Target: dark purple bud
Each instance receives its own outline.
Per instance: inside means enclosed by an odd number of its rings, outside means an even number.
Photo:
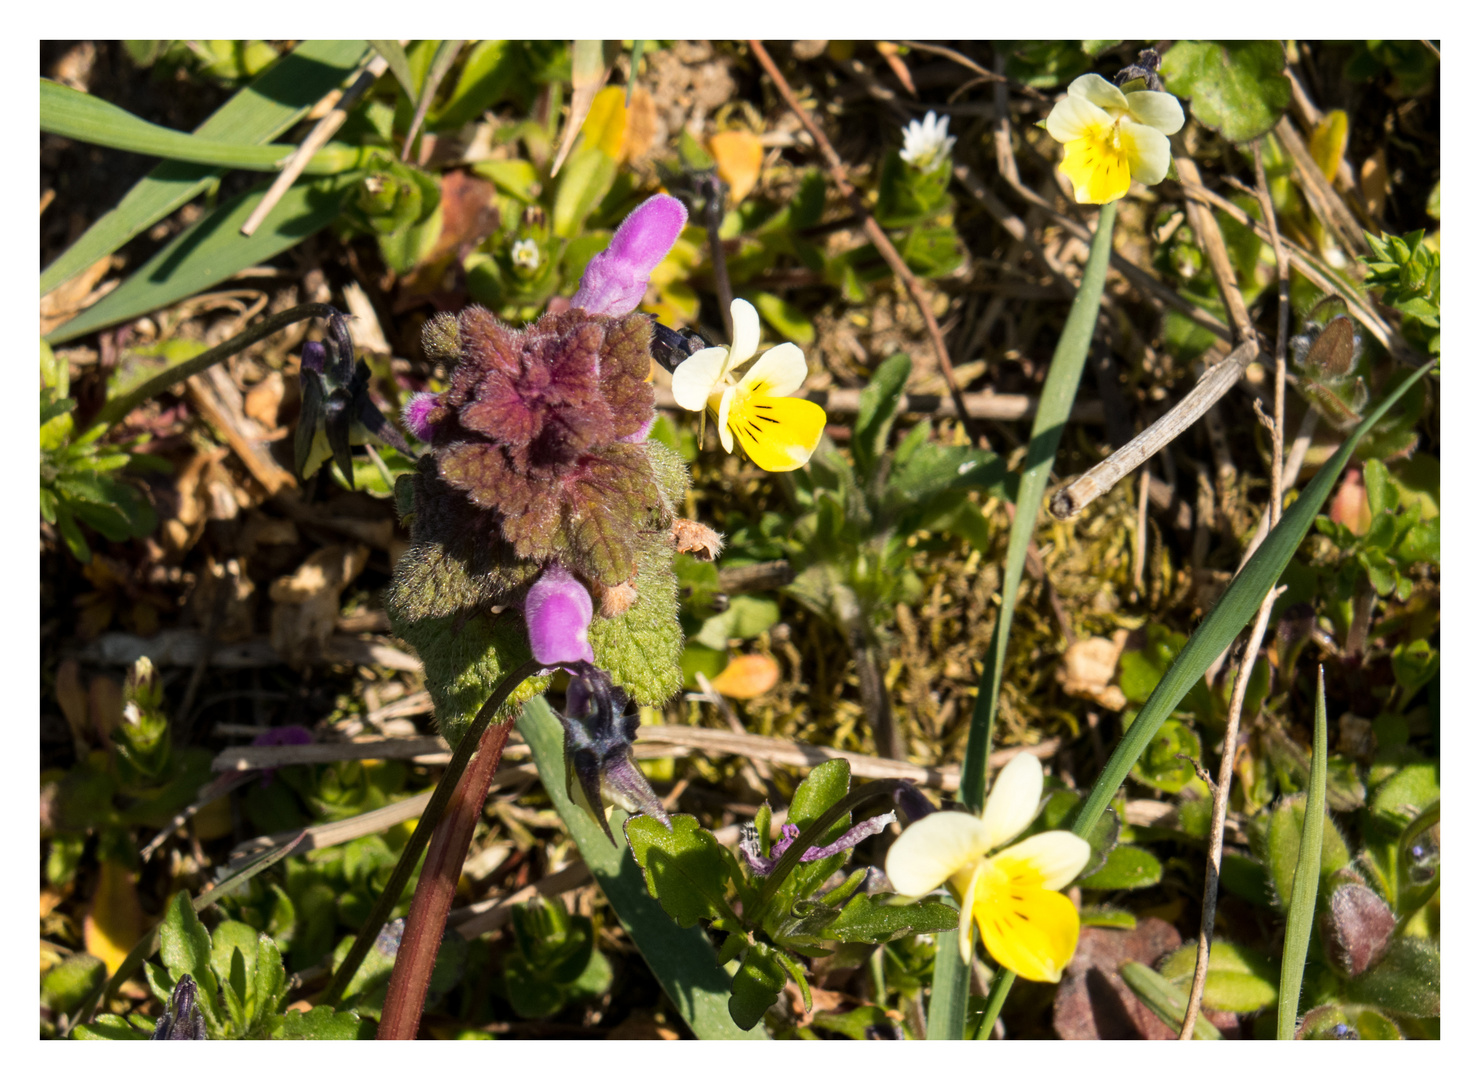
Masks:
[[[627,695],[613,684],[608,673],[583,661],[564,665],[572,673],[562,720],[565,730],[565,750],[568,792],[575,802],[577,789],[612,844],[616,844],[602,809],[604,799],[632,813],[646,813],[671,829],[670,819],[635,762],[631,750],[639,725],[637,715],[626,715]]]
[[[587,636],[594,609],[591,595],[584,585],[558,563],[552,563],[530,589],[523,606],[534,658],[543,665],[552,666],[579,661],[594,663],[595,657]]]
[[[901,781],[892,794],[893,799],[901,812],[911,825],[938,810],[921,791],[908,781]]]
[[[190,974],[182,974],[172,992],[169,1003],[150,1037],[151,1041],[200,1041],[208,1039],[204,1019],[197,1003],[198,987]]]
[[[1359,975],[1371,968],[1387,949],[1396,921],[1392,912],[1377,894],[1362,884],[1348,883],[1336,887],[1331,894],[1328,913],[1323,914],[1321,920],[1322,938],[1329,958],[1334,966],[1349,976]]]
[[[271,728],[254,738],[251,745],[262,746],[308,745],[314,742],[314,736],[308,729],[298,724]],[[262,770],[261,786],[265,786],[271,782],[275,775],[276,770],[272,768]]]
[[[682,202],[670,196],[660,194],[652,197],[635,209],[620,225],[607,249],[593,257],[587,266],[580,287],[571,299],[571,305],[594,315],[622,316],[631,312],[641,303],[652,271],[671,249],[687,221],[688,212]]]
[[[406,428],[421,442],[430,443],[436,430],[427,417],[436,406],[440,395],[430,392],[419,392],[408,398],[403,408],[402,417]]]
[[[300,364],[300,371],[311,372],[317,375],[323,375],[327,358],[327,351],[325,345],[320,342],[305,342],[302,348]]]

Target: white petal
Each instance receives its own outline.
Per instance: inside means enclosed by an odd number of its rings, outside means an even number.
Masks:
[[[733,342],[729,352],[729,361],[725,368],[726,374],[755,355],[760,340],[760,331],[758,313],[751,303],[736,297],[731,304],[731,316],[733,327]]]
[[[890,849],[886,857],[885,871],[894,889],[904,896],[921,896],[940,886],[954,874],[982,857],[988,849],[987,834],[982,822],[973,815],[957,811],[943,811],[931,814],[909,826]]]
[[[672,387],[675,400],[682,408],[691,411],[701,411],[706,407],[707,399],[717,390],[730,352],[722,347],[711,347],[696,352],[678,365],[673,374]]]
[[[729,387],[723,392],[717,411],[717,425],[722,446],[727,453],[732,453],[734,448],[733,435],[729,426],[729,417],[733,401],[737,391],[735,387]]]
[[[1012,758],[996,777],[982,814],[982,822],[989,838],[989,849],[1001,846],[1020,834],[1030,824],[1037,813],[1043,785],[1043,766],[1031,753],[1023,752]]]
[[[759,358],[737,385],[743,393],[782,397],[789,396],[799,389],[807,376],[807,365],[802,349],[793,343],[783,343],[768,350]]]
[[[974,898],[978,882],[981,876],[980,872],[974,872],[968,885],[961,898],[961,916],[958,925],[958,945],[963,963],[969,968],[971,963]]]
[[[1113,113],[1124,112],[1128,107],[1126,96],[1113,84],[1096,74],[1086,74],[1077,78],[1070,83],[1067,89],[1070,97],[1076,97],[1096,105],[1102,109]]]
[[[1183,110],[1175,95],[1163,92],[1141,91],[1126,95],[1130,113],[1135,121],[1154,128],[1166,135],[1172,135],[1179,131],[1185,122]]]
[[[1042,888],[1054,891],[1064,888],[1081,872],[1089,860],[1091,850],[1087,841],[1068,831],[1056,830],[1035,835],[999,853],[994,859],[1019,859],[1032,864],[1044,877]]]
[[[1120,124],[1122,143],[1127,151],[1127,158],[1131,176],[1140,183],[1150,185],[1159,184],[1166,178],[1170,162],[1170,145],[1167,136],[1149,126],[1127,122]]]
[[[1081,97],[1070,96],[1058,101],[1047,119],[1047,130],[1055,140],[1066,143],[1106,129],[1114,122],[1106,111]]]

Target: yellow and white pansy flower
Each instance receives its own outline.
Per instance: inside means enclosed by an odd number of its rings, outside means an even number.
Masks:
[[[725,452],[732,452],[737,439],[755,465],[773,473],[795,470],[807,462],[819,442],[827,415],[815,402],[789,396],[800,388],[808,372],[802,349],[792,343],[783,343],[764,352],[737,381],[736,370],[756,353],[760,339],[759,317],[753,305],[738,297],[731,304],[734,339],[730,347],[711,347],[696,352],[678,366],[673,375],[673,396],[682,409],[715,415]]]
[[[1072,902],[1060,892],[1083,870],[1091,854],[1088,842],[1065,830],[1045,832],[1003,848],[1028,827],[1038,813],[1043,784],[1042,765],[1029,753],[1018,754],[1000,771],[980,817],[956,810],[933,813],[910,825],[889,850],[884,869],[897,893],[917,898],[947,883],[961,903],[962,914],[957,938],[963,959],[969,963],[974,918],[990,955],[1001,966],[1028,980],[1058,982],[1077,946],[1080,919]]]
[[[1180,130],[1185,122],[1182,106],[1173,94],[1157,91],[1133,91],[1127,94],[1097,74],[1084,74],[1069,84],[1067,96],[1056,104],[1047,119],[1047,129],[1053,138],[1067,145],[1061,169],[1073,184],[1077,202],[1102,204],[1121,198],[1128,192],[1131,179],[1150,185],[1165,179],[1171,159],[1168,136]]]

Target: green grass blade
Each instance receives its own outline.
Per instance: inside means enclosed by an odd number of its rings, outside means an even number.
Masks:
[[[1118,201],[1103,206],[1082,281],[1060,337],[1042,392],[1016,501],[1016,510],[1003,572],[1002,605],[994,630],[976,702],[962,770],[961,799],[971,811],[980,811],[985,797],[986,771],[1018,588],[1053,461],[1077,391],[1098,316],[1109,257]]]
[[[1277,1011],[1277,1038],[1283,1040],[1294,1039],[1300,994],[1320,879],[1321,851],[1324,821],[1327,751],[1327,722],[1323,670],[1318,673],[1318,690],[1312,739],[1312,759],[1306,801],[1306,809],[1296,871],[1287,920]]]
[[[1171,1030],[1178,1031],[1187,1010],[1189,990],[1175,986],[1156,971],[1143,964],[1132,962],[1124,965],[1120,970],[1121,978],[1143,1004],[1152,1010]],[[1194,1040],[1222,1040],[1222,1034],[1200,1011],[1194,1026]]]
[[[1170,713],[1214,661],[1251,620],[1268,592],[1277,582],[1311,526],[1358,443],[1400,398],[1435,365],[1433,360],[1406,378],[1354,431],[1317,474],[1235,578],[1208,617],[1196,629],[1116,747],[1082,807],[1073,830],[1084,837],[1108,805],[1130,770]]]
[[[370,39],[369,43],[387,62],[389,68],[409,100],[414,102],[417,97],[415,81],[407,55],[398,40],[380,40]]]
[[[247,144],[269,142],[303,117],[315,103],[350,75],[367,51],[364,41],[306,41],[266,70],[253,83],[236,94],[195,130],[197,136]],[[104,215],[41,274],[40,292],[43,296],[196,197],[222,172],[208,166],[175,161],[162,162],[134,186],[115,209]]]
[[[1103,206],[1082,281],[1060,337],[1042,393],[1016,501],[1016,510],[1003,572],[1002,607],[995,626],[977,697],[963,763],[960,799],[970,810],[979,811],[985,800],[986,772],[1017,592],[1054,457],[1076,394],[1095,327],[1111,250],[1117,201]],[[928,1028],[930,1038],[961,1039],[965,1023],[965,968],[958,955],[948,959],[942,951],[937,955]],[[992,998],[998,1012],[1014,977],[1005,971]],[[982,1028],[989,1033],[997,1017],[991,1008]],[[936,1021],[936,1009],[946,1010],[948,1018]]]
[[[927,1040],[959,1040],[963,1038],[969,995],[969,966],[961,960],[954,933],[937,934],[937,948],[927,1022]]]
[[[337,214],[349,177],[329,177],[295,182],[251,237],[240,236],[240,228],[267,190],[265,185],[225,202],[184,231],[111,294],[45,337],[52,345],[167,306],[214,285],[245,268],[269,259],[327,225]]]
[[[582,856],[634,943],[691,1030],[701,1039],[766,1039],[761,1025],[747,1032],[737,1027],[728,1013],[730,976],[716,963],[716,955],[704,932],[697,926],[682,931],[647,892],[641,871],[624,844],[613,846],[588,814],[569,800],[566,790],[563,729],[544,698],[536,698],[527,705],[517,727],[529,745],[546,792],[578,846]],[[617,808],[610,819],[611,829],[620,841],[625,813]]]
[[[297,148],[287,144],[260,145],[211,139],[152,124],[121,108],[89,94],[44,79],[40,81],[41,131],[130,152],[223,168],[238,168],[257,171],[276,171]],[[360,155],[358,148],[332,145],[312,156],[302,172],[319,175],[337,172],[353,165]]]

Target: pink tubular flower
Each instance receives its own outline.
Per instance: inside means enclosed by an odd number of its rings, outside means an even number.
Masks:
[[[418,392],[409,397],[403,407],[402,418],[408,430],[420,441],[426,443],[431,442],[435,426],[428,420],[428,415],[438,402],[439,395],[431,392]]]
[[[593,601],[585,586],[557,562],[550,565],[531,588],[524,601],[524,612],[534,658],[542,665],[550,666],[582,660],[594,664],[594,651],[586,636],[593,614]]]
[[[587,266],[579,289],[571,299],[571,306],[595,315],[620,316],[630,313],[641,303],[652,271],[673,246],[687,221],[688,210],[678,199],[662,194],[651,197],[629,214],[616,231],[607,249],[593,257]]]

